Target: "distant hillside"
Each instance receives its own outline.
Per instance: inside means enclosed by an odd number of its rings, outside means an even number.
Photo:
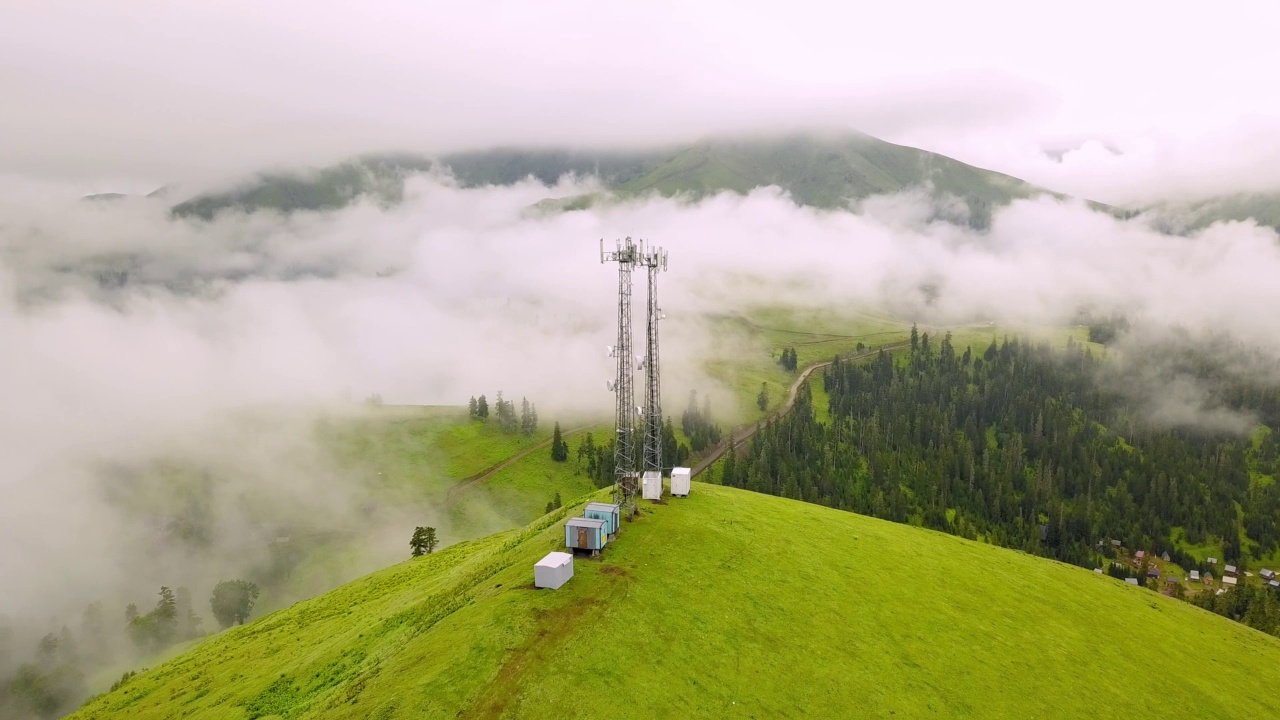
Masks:
[[[404,175],[413,172],[425,172],[434,165],[430,159],[409,155],[393,155],[362,158],[302,174],[271,173],[261,174],[229,191],[201,195],[173,206],[172,213],[179,217],[195,217],[208,220],[222,210],[237,209],[248,212],[271,210],[286,213],[301,210],[332,210],[344,207],[361,197],[369,197],[386,204],[397,204],[402,197]]]
[[[1268,718],[1280,711],[1274,680],[1280,641],[1190,605],[1089,571],[921,529],[745,491],[697,484],[691,497],[650,505],[605,551],[603,561],[577,559],[574,578],[559,591],[532,590],[532,565],[543,553],[563,547],[563,514],[557,511],[526,528],[459,545],[385,570],[220,635],[92,700],[72,718],[316,718],[827,717],[1128,718],[1172,714],[1219,718]]]
[[[1280,191],[1268,193],[1242,193],[1217,197],[1185,204],[1164,204],[1148,209],[1148,215],[1155,218],[1160,225],[1172,232],[1182,232],[1204,228],[1216,222],[1253,220],[1259,225],[1273,228],[1280,232]]]
[[[1000,205],[1041,191],[1016,178],[971,166],[941,155],[890,143],[857,133],[837,136],[797,135],[771,140],[711,140],[681,150],[643,176],[623,184],[619,189],[630,194],[653,190],[663,194],[688,193],[695,196],[726,190],[745,192],[759,186],[776,185],[789,191],[798,203],[818,207],[837,207],[848,201],[930,183],[936,191],[973,201]]]
[[[828,209],[874,195],[927,185],[937,194],[953,196],[966,203],[976,224],[984,224],[991,208],[1045,191],[1010,176],[977,168],[935,153],[893,144],[854,132],[837,135],[796,134],[784,137],[706,141],[689,146],[641,152],[597,152],[562,149],[528,150],[510,148],[443,156],[437,164],[450,170],[464,186],[509,185],[532,176],[549,185],[568,173],[598,176],[608,188],[625,197],[651,193],[697,197],[722,191],[745,193],[757,187],[776,185],[789,192],[799,204]],[[399,201],[404,174],[434,168],[433,160],[411,155],[366,157],[303,175],[264,174],[231,191],[197,197],[172,208],[175,215],[209,218],[222,209],[322,210],[339,208],[364,195],[386,202]],[[590,203],[568,200],[551,206],[570,209]]]

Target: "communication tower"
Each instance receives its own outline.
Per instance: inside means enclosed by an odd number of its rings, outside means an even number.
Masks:
[[[616,250],[605,252],[602,238],[600,244],[601,263],[617,262],[619,267],[618,284],[618,330],[616,345],[608,347],[609,357],[616,358],[616,379],[608,384],[616,394],[616,414],[614,460],[614,473],[615,477],[614,500],[624,514],[634,515],[639,482],[636,470],[635,417],[644,412],[634,403],[634,373],[640,360],[632,356],[631,303],[631,278],[634,267],[641,262],[643,248],[628,238],[616,241]]]
[[[640,262],[648,271],[647,321],[646,335],[647,343],[646,354],[643,360],[646,384],[646,401],[642,418],[644,429],[643,470],[648,471],[658,471],[661,478],[662,462],[662,421],[659,354],[658,323],[664,316],[658,306],[657,293],[657,272],[667,270],[667,252],[661,248],[641,248]]]

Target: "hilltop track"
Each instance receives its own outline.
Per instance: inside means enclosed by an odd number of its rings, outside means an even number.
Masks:
[[[452,486],[447,493],[444,506],[448,507],[457,501],[461,494],[471,487],[486,480],[495,474],[518,462],[534,452],[541,449],[549,448],[553,438],[548,439],[530,447],[490,467],[464,479]],[[562,439],[566,440],[571,435],[590,429],[596,425],[589,425],[562,431]]]
[[[784,416],[792,410],[800,387],[806,383],[813,372],[831,365],[831,360],[808,366],[801,371],[799,377],[791,384],[786,402],[779,408],[763,419],[752,424],[737,427],[731,433],[731,441],[723,441],[714,447],[709,455],[700,460],[692,469],[692,476],[697,477],[723,456],[731,444],[740,444],[751,438],[764,424]],[[882,350],[890,352],[910,346],[909,341],[903,341],[848,355],[841,359],[852,360],[865,359],[878,353]]]

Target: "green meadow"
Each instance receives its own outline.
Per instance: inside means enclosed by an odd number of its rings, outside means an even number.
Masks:
[[[238,718],[655,717],[1151,717],[1174,708],[1186,716],[1251,719],[1277,713],[1274,669],[1280,661],[1280,640],[1188,605],[1089,571],[930,531],[783,499],[698,483],[690,498],[649,504],[606,550],[602,560],[577,559],[574,578],[559,591],[531,589],[532,565],[544,553],[562,548],[562,510],[527,527],[448,547],[437,554],[406,561],[204,641],[185,654],[149,670],[82,708],[73,718]]]

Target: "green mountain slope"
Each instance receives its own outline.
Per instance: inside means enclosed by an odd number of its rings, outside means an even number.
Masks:
[[[1173,231],[1197,230],[1221,221],[1242,221],[1252,219],[1260,225],[1273,228],[1280,232],[1280,192],[1266,193],[1242,193],[1211,198],[1184,205],[1166,204],[1152,208],[1148,212]]]
[[[577,560],[574,578],[560,591],[532,590],[532,563],[562,545],[562,515],[549,515],[527,528],[451,547],[435,555],[408,561],[208,640],[85,705],[73,718],[107,718],[740,717],[1147,717],[1170,712],[1217,718],[1270,716],[1280,709],[1273,687],[1280,641],[1183,603],[1087,571],[962,539],[779,498],[699,484],[691,497],[651,506],[606,550],[604,561]]]
[[[886,142],[865,135],[853,133],[838,136],[796,135],[770,140],[707,141],[683,150],[643,176],[619,186],[622,192],[633,193],[653,190],[668,195],[685,192],[695,196],[726,190],[745,192],[760,186],[776,185],[789,191],[798,203],[818,207],[838,207],[847,201],[931,183],[934,189],[975,203],[1004,204],[1016,198],[1034,195],[1040,190],[1016,178],[970,166],[942,155]]]
[[[691,146],[635,152],[598,152],[562,149],[537,150],[505,149],[447,155],[438,160],[465,186],[509,185],[532,176],[549,185],[568,173],[598,176],[607,187],[626,197],[651,193],[697,197],[721,191],[747,192],[756,187],[776,185],[789,192],[798,204],[824,208],[839,207],[850,201],[927,184],[937,193],[957,197],[982,216],[995,206],[1045,191],[1010,176],[977,168],[938,154],[893,144],[855,132],[836,135],[798,134],[779,137],[705,141]],[[413,155],[368,156],[303,175],[263,174],[227,192],[202,195],[174,206],[174,215],[208,218],[225,209],[294,211],[336,209],[367,195],[385,203],[399,201],[405,174],[431,169],[433,160]]]
[[[432,166],[432,160],[411,155],[390,155],[366,157],[301,174],[279,173],[263,173],[228,191],[201,195],[174,205],[170,210],[176,217],[194,217],[208,220],[221,211],[232,209],[247,211],[272,210],[285,213],[301,210],[332,210],[344,207],[365,196],[385,204],[398,203],[402,198],[404,176],[409,173],[428,171]]]

